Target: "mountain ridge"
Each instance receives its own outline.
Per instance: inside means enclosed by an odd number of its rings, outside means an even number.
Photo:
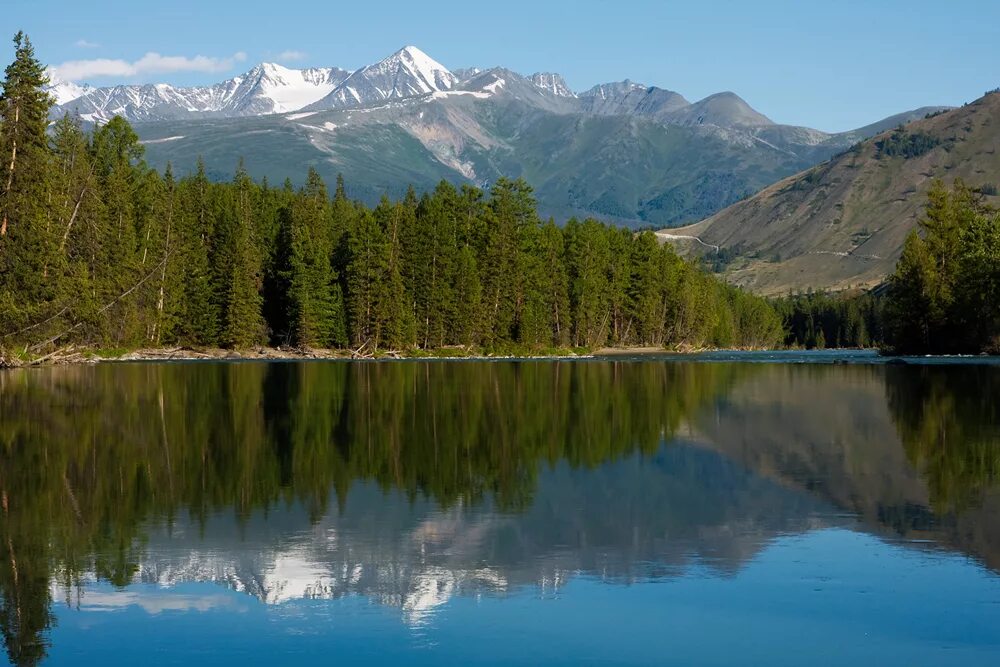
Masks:
[[[929,188],[937,178],[949,183],[959,177],[972,187],[981,189],[992,204],[1000,202],[996,196],[1000,167],[1000,94],[992,93],[962,107],[941,112],[933,112],[906,125],[885,130],[818,165],[773,184],[752,197],[731,206],[695,224],[667,231],[660,236],[688,236],[721,248],[737,258],[726,267],[724,273],[734,283],[765,294],[782,294],[794,289],[842,289],[877,286],[892,272],[907,235],[923,214]],[[885,122],[868,127],[877,129]]]
[[[314,166],[327,180],[345,172],[359,198],[373,204],[382,194],[400,195],[409,185],[430,190],[440,179],[486,188],[500,176],[525,177],[535,189],[543,212],[559,219],[593,216],[630,226],[674,226],[697,221],[781,179],[827,159],[883,126],[887,120],[853,132],[835,134],[774,123],[733,92],[717,93],[691,103],[677,92],[630,81],[606,83],[576,95],[558,74],[541,72],[526,76],[503,67],[463,69],[457,74],[415,47],[407,46],[378,62],[350,72],[336,68],[290,69],[266,63],[214,86],[184,89],[162,84],[92,88],[57,86],[62,99],[82,90],[82,96],[56,108],[53,114],[77,113],[88,122],[105,122],[118,113],[133,121],[153,166],[191,170],[199,154],[216,177],[226,179],[241,156],[253,176],[279,179],[301,176],[305,165]],[[913,118],[909,111],[891,122]]]

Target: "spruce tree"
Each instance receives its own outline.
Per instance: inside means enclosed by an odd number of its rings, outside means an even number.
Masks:
[[[189,345],[210,346],[218,344],[219,324],[219,314],[216,301],[213,297],[212,270],[210,260],[214,235],[214,221],[212,187],[205,172],[204,162],[199,158],[195,175],[181,182],[180,186],[181,226],[180,246],[183,290],[183,296],[178,324],[178,339]]]
[[[224,270],[218,273],[223,301],[223,319],[220,340],[224,346],[234,348],[247,348],[265,343],[266,329],[262,313],[262,262],[261,253],[255,233],[256,226],[254,216],[257,204],[257,192],[241,160],[232,184],[232,214],[220,243],[224,245]]]
[[[55,231],[49,223],[45,203],[49,201],[50,165],[46,131],[49,111],[53,101],[44,88],[48,82],[43,65],[36,59],[30,39],[19,31],[14,38],[15,60],[6,68],[4,78],[0,85],[0,332],[19,328],[48,310],[55,295],[45,269],[51,262],[52,238]]]
[[[281,252],[283,265],[282,273],[283,281],[287,288],[286,304],[290,340],[300,346],[335,347],[346,343],[343,301],[336,271],[331,266],[333,251],[332,213],[325,186],[315,169],[310,169],[304,189],[293,199],[289,215],[285,218],[279,246],[288,246]]]

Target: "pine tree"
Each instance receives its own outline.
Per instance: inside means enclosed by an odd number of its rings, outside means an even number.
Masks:
[[[608,295],[608,267],[610,263],[610,247],[603,226],[591,219],[581,224],[574,221],[568,227],[570,263],[572,267],[571,278],[571,300],[574,317],[574,345],[582,347],[601,347],[608,341],[610,310]]]
[[[502,177],[492,188],[489,204],[490,218],[487,223],[487,239],[485,256],[482,265],[487,327],[491,340],[501,342],[513,340],[516,334],[515,328],[524,299],[522,277],[517,270],[524,231],[538,223],[531,187],[521,179],[514,181]]]
[[[219,313],[213,294],[211,258],[214,233],[214,221],[212,187],[205,172],[204,162],[199,158],[195,175],[180,183],[181,229],[180,252],[183,275],[182,279],[184,292],[178,326],[178,339],[187,344],[209,346],[218,344],[219,324]]]
[[[255,233],[254,212],[256,208],[257,191],[241,161],[232,184],[233,212],[219,241],[224,259],[217,274],[222,292],[223,318],[220,340],[224,346],[235,348],[247,348],[265,343],[266,329],[262,313],[262,260]]]
[[[128,346],[137,344],[144,339],[144,327],[136,298],[116,300],[119,296],[134,288],[145,276],[142,262],[137,205],[146,168],[142,161],[143,149],[135,132],[123,118],[115,117],[107,124],[95,130],[92,140],[92,151],[95,171],[102,194],[95,222],[102,242],[94,266],[95,291],[100,302],[115,304],[102,320],[104,342],[117,346]]]
[[[381,231],[384,257],[384,272],[376,290],[375,314],[381,339],[388,348],[399,349],[411,347],[415,337],[415,325],[412,307],[412,300],[406,292],[403,276],[402,255],[404,229],[414,226],[415,210],[415,201],[391,203],[384,197],[374,214]]]
[[[52,239],[55,230],[49,224],[45,203],[49,201],[50,175],[46,132],[52,99],[43,89],[48,82],[42,64],[35,58],[33,46],[27,36],[20,32],[14,37],[15,59],[5,70],[5,77],[0,84],[0,331],[11,331],[22,326],[47,310],[54,297],[52,286],[46,274],[46,268],[51,261]]]
[[[305,187],[293,200],[289,214],[284,221],[279,248],[288,247],[279,252],[282,256],[282,276],[287,287],[287,317],[290,340],[299,346],[333,347],[345,344],[346,336],[342,296],[336,273],[331,266],[332,248],[332,216],[325,186],[315,169],[310,169]]]
[[[662,346],[665,341],[664,327],[666,316],[661,284],[663,278],[659,244],[652,232],[644,232],[638,236],[632,244],[630,261],[632,274],[629,281],[627,309],[630,319],[634,324],[634,339],[645,345]]]
[[[359,349],[378,350],[383,342],[382,319],[381,307],[383,300],[384,283],[389,261],[388,245],[385,241],[384,234],[373,213],[363,209],[356,218],[348,235],[347,297],[350,339],[353,347]]]

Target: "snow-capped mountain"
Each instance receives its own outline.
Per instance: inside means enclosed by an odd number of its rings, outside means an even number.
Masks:
[[[532,83],[556,96],[573,98],[578,97],[569,87],[561,75],[554,73],[535,73],[529,77]]]
[[[85,84],[81,85],[73,82],[62,81],[55,73],[50,70],[47,74],[49,78],[49,83],[47,90],[55,100],[55,105],[63,105],[84,95],[93,89],[90,86]]]
[[[56,115],[68,112],[78,113],[84,120],[105,122],[118,114],[131,121],[174,120],[211,116],[254,116],[295,111],[331,93],[350,73],[338,68],[289,69],[273,63],[264,63],[237,77],[211,86],[176,87],[166,84],[122,85],[110,87],[92,88],[59,82],[49,87],[57,99]]]
[[[490,69],[470,68],[451,71],[415,46],[406,46],[383,60],[351,72],[338,68],[291,69],[273,63],[261,63],[242,75],[214,85],[194,87],[177,87],[166,84],[121,85],[97,88],[58,80],[54,75],[49,89],[58,102],[53,115],[72,112],[91,122],[106,122],[118,114],[133,122],[195,120],[200,118],[261,116],[302,111],[310,112],[375,107],[400,100],[409,105],[451,97],[515,100],[544,111],[604,116],[633,116],[647,118],[664,124],[704,128],[730,136],[735,131],[744,144],[755,140],[744,136],[748,132],[774,124],[733,93],[721,93],[692,104],[677,92],[627,81],[601,84],[577,96],[560,74],[545,71],[525,76],[500,67]]]
[[[350,75],[331,93],[308,107],[315,110],[363,106],[388,100],[412,97],[450,90],[459,82],[458,78],[442,65],[416,47],[407,46],[380,62],[361,68]]]

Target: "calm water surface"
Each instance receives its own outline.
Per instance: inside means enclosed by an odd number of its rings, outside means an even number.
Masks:
[[[659,358],[555,362],[249,363],[128,364],[0,372],[0,626],[8,660],[16,664],[293,664],[936,665],[998,665],[1000,650],[1000,366],[959,359],[960,364],[883,364],[866,355],[792,355],[774,357],[712,355],[700,361]]]

